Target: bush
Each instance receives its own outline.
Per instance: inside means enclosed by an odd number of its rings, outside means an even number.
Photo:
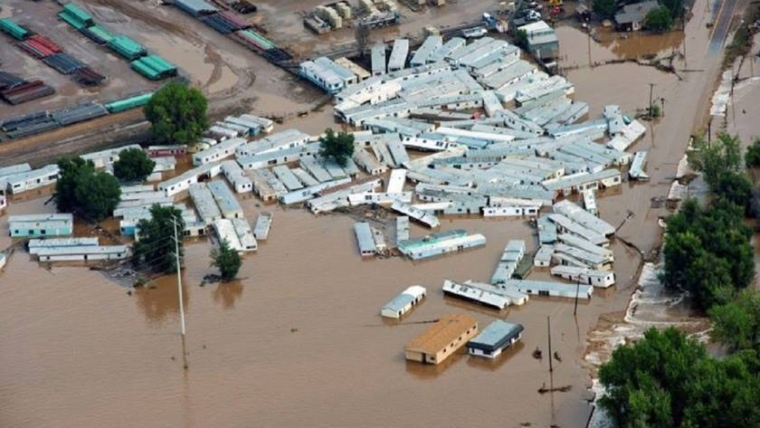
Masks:
[[[747,167],[756,167],[760,166],[760,138],[756,138],[753,142],[748,148],[745,157],[745,163]]]
[[[211,252],[212,265],[220,270],[221,277],[223,281],[228,281],[234,279],[237,275],[242,263],[241,257],[236,250],[230,248],[228,242],[225,240],[220,243],[219,249],[213,248]]]
[[[650,11],[646,16],[644,22],[644,27],[650,31],[662,33],[670,29],[673,25],[673,19],[670,11],[667,7],[661,6]]]

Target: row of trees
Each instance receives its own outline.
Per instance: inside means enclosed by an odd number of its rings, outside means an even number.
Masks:
[[[709,143],[701,139],[695,143],[695,150],[690,153],[690,163],[697,170],[701,172],[713,195],[713,201],[709,207],[701,208],[695,200],[686,201],[679,213],[667,219],[667,233],[664,250],[665,264],[663,279],[665,286],[688,291],[698,309],[706,311],[716,304],[724,304],[732,300],[740,290],[746,288],[754,277],[754,253],[750,244],[752,230],[743,223],[744,216],[749,210],[753,187],[745,172],[739,139],[727,134],[719,134],[715,142]]]
[[[626,428],[648,427],[652,428],[709,427],[713,428],[752,427],[760,426],[760,408],[756,405],[760,397],[760,361],[754,351],[738,353],[721,360],[710,357],[702,344],[672,327],[662,331],[652,328],[646,332],[644,338],[633,345],[619,347],[613,352],[610,362],[602,366],[599,373],[599,379],[606,389],[606,395],[600,398],[599,404],[608,412],[617,427]]]
[[[700,139],[690,155],[690,164],[702,173],[712,193],[711,205],[702,209],[694,200],[685,201],[679,213],[668,218],[663,281],[666,286],[685,289],[689,292],[696,307],[707,312],[713,323],[712,338],[727,346],[729,356],[719,359],[711,357],[703,345],[675,328],[659,331],[653,328],[646,332],[643,339],[632,345],[619,347],[613,353],[610,361],[601,367],[599,377],[607,392],[599,401],[618,427],[735,427],[760,426],[760,409],[757,405],[760,395],[760,293],[746,288],[754,278],[753,252],[749,242],[752,232],[743,222],[754,189],[744,170],[744,165],[753,166],[760,162],[760,142],[754,143],[743,161],[738,138],[721,133],[712,145]]]

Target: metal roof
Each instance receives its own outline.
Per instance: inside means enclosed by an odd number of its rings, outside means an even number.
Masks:
[[[368,222],[358,222],[354,224],[354,230],[358,244],[360,252],[363,256],[366,253],[374,253],[377,251],[372,231]]]
[[[589,213],[577,205],[567,200],[564,200],[554,204],[553,209],[556,213],[562,214],[579,224],[603,236],[608,236],[615,233],[615,227],[603,220]]]
[[[189,188],[189,193],[193,201],[194,206],[198,212],[201,219],[208,224],[215,220],[220,219],[222,215],[217,205],[211,192],[204,182],[199,184],[192,184]]]
[[[523,324],[512,323],[501,320],[496,320],[485,328],[474,338],[469,341],[467,346],[479,348],[483,347],[491,350],[500,348],[519,335],[524,329]]]
[[[5,167],[0,167],[0,177],[18,174],[28,172],[32,170],[31,166],[27,162],[22,164],[13,165]]]
[[[235,217],[242,214],[243,210],[229,186],[223,181],[212,181],[207,184],[208,189],[219,207],[222,214],[225,218]]]

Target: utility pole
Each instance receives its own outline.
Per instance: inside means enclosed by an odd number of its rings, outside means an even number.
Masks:
[[[656,85],[653,83],[648,83],[649,87],[650,87],[649,96],[649,120],[653,119],[653,87]]]
[[[579,293],[580,277],[579,277],[577,282],[576,280],[576,293],[574,305],[574,310],[573,315],[576,316],[577,316],[577,309],[578,305]]]
[[[551,345],[551,329],[550,318],[551,317],[547,316],[548,336],[548,350],[549,352],[548,357],[550,369],[550,373],[553,373],[553,366],[552,359],[553,357]]]
[[[177,281],[179,301],[179,306],[181,326],[181,334],[184,341],[185,333],[186,335],[185,321],[183,300],[183,296],[181,276],[181,266],[179,250],[179,246],[177,221],[173,217],[174,232],[175,248],[175,252],[177,275]]]

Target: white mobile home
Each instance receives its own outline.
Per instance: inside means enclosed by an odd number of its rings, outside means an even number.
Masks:
[[[365,222],[358,222],[354,224],[354,230],[356,237],[360,255],[363,257],[369,257],[373,256],[377,253],[377,249],[369,223]]]
[[[40,248],[36,253],[40,262],[72,261],[116,260],[123,260],[130,256],[129,247],[122,245],[114,245],[112,246],[77,246]]]
[[[404,69],[406,66],[407,57],[409,52],[409,39],[396,39],[394,42],[393,47],[388,63],[388,72],[390,73]]]
[[[207,184],[207,188],[211,193],[218,206],[223,218],[231,219],[236,218],[244,218],[244,214],[243,210],[232,191],[230,189],[224,181],[212,181]]]
[[[453,296],[456,297],[495,308],[501,310],[507,307],[510,303],[509,299],[500,294],[469,286],[464,284],[460,284],[449,280],[445,280],[442,288],[445,295]]]
[[[413,285],[406,289],[381,308],[381,316],[388,318],[398,319],[410,311],[424,299],[426,295],[426,289],[419,285]]]
[[[272,152],[242,157],[238,157],[238,162],[244,169],[249,170],[293,162],[299,160],[303,157],[317,155],[320,150],[320,143],[311,143],[304,146]]]
[[[258,217],[253,230],[254,236],[257,240],[267,240],[273,218],[273,214],[269,212],[261,211]]]
[[[177,176],[162,182],[158,184],[158,190],[163,191],[168,196],[173,196],[181,192],[189,189],[191,185],[201,181],[210,179],[220,174],[222,170],[220,163],[210,163],[189,170]]]
[[[226,241],[230,249],[240,252],[244,251],[234,226],[231,219],[217,219],[213,221],[213,226],[220,243],[221,242]]]
[[[580,299],[590,299],[593,293],[593,286],[581,285],[577,287],[573,285],[562,283],[544,281],[522,280],[509,280],[504,286],[504,288],[512,288],[521,292],[541,296],[548,296],[574,298],[577,296]]]
[[[220,161],[223,159],[234,155],[236,148],[246,143],[248,141],[244,138],[231,138],[220,143],[208,149],[193,154],[193,165],[198,166]]]
[[[616,280],[615,272],[604,270],[596,270],[570,266],[556,266],[551,269],[551,274],[575,282],[601,288],[607,288],[615,284]]]
[[[7,191],[13,194],[17,194],[39,188],[56,183],[59,177],[60,172],[57,165],[48,165],[39,169],[7,176],[0,178],[0,182],[4,182],[5,186],[0,189],[0,191]]]
[[[243,218],[232,218],[231,222],[238,238],[238,242],[240,243],[240,250],[238,251],[245,252],[256,251],[258,247],[256,239],[247,221]]]
[[[206,225],[210,225],[215,221],[222,218],[222,215],[217,205],[211,192],[204,183],[190,185],[189,192],[200,218]]]
[[[139,145],[133,144],[114,149],[84,154],[79,157],[83,159],[92,161],[95,167],[99,169],[104,168],[119,160],[119,154],[123,151],[130,149],[143,150]]]
[[[245,174],[245,173],[236,161],[228,160],[221,163],[221,169],[227,180],[237,193],[247,193],[252,191],[253,185],[250,179]]]
[[[386,56],[386,49],[385,45],[380,44],[372,47],[371,50],[372,76],[379,76],[383,75],[387,73]]]

